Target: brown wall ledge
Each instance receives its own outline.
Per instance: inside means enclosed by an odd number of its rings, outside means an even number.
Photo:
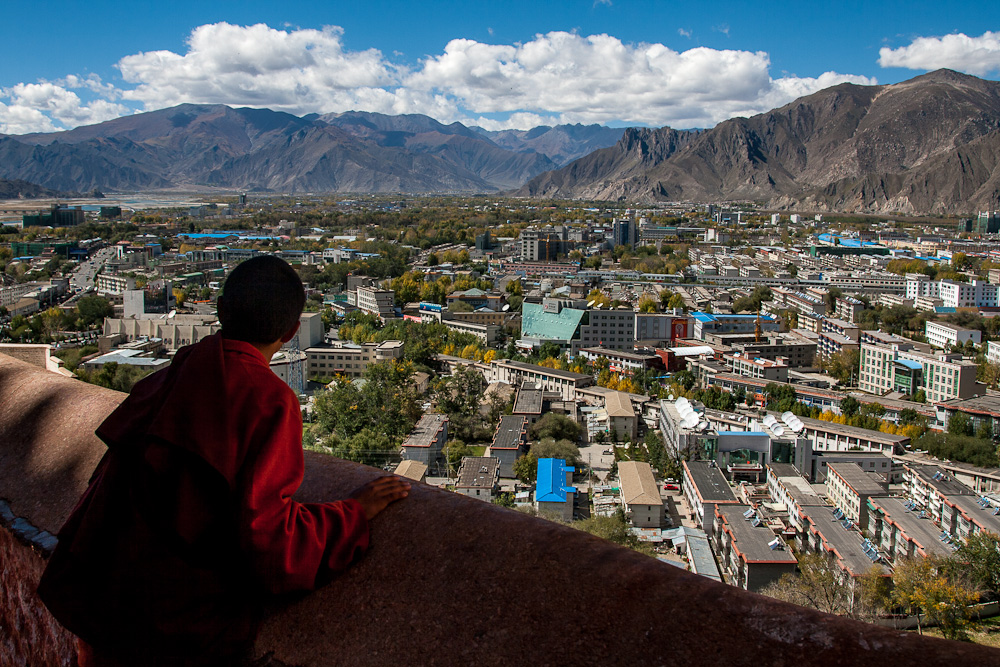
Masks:
[[[359,564],[322,589],[298,599],[273,605],[257,644],[257,665],[286,666],[414,664],[421,665],[760,665],[893,664],[1000,664],[1000,651],[868,625],[778,602],[694,575],[570,528],[417,483],[409,497],[373,520],[371,550]],[[0,497],[9,504],[9,514],[41,531],[57,532],[78,498],[104,449],[92,432],[124,395],[47,373],[0,354]],[[0,664],[72,665],[72,638],[55,625],[33,594],[43,564],[44,550],[14,535],[5,521],[0,542]],[[297,497],[313,501],[339,498],[382,471],[307,452],[305,481]]]

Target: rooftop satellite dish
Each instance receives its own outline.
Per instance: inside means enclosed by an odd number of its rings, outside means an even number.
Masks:
[[[175,317],[177,311],[176,310],[172,310],[168,313],[167,318],[170,319],[174,317]]]
[[[504,304],[502,308],[502,312],[506,312],[509,310],[510,306],[510,304]]]
[[[587,307],[590,308],[594,306],[595,300],[590,300],[589,302],[588,300]]]

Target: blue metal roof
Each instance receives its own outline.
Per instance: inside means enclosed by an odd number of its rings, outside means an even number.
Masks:
[[[897,359],[896,362],[901,365],[912,370],[920,370],[924,367],[922,364],[916,361],[904,359]]]
[[[769,437],[767,433],[762,431],[718,431],[718,436],[746,436]]]
[[[575,487],[565,486],[566,472],[573,472],[574,468],[566,466],[564,459],[555,459],[547,458],[538,460],[536,491],[536,502],[567,502],[567,493],[576,491]]]
[[[691,314],[695,320],[705,323],[706,322],[712,322],[717,320],[714,315],[700,311],[696,311]]]

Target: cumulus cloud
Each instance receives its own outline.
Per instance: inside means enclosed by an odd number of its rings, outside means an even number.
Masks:
[[[0,103],[0,132],[15,134],[58,130],[57,123],[65,127],[93,124],[119,117],[132,112],[126,106],[103,98],[98,98],[86,103],[68,87],[96,89],[103,93],[99,79],[80,79],[76,77],[68,77],[61,84],[52,82],[20,83],[5,89],[0,89],[0,97],[9,99],[9,104]]]
[[[266,106],[295,113],[304,113],[362,108],[396,114],[395,96],[390,88],[398,82],[398,69],[377,50],[347,51],[342,46],[342,30],[337,27],[285,31],[271,28],[266,25],[238,26],[227,23],[200,25],[187,39],[188,51],[183,55],[167,51],[144,52],[122,58],[117,64],[124,80],[136,87],[123,93],[125,99],[141,102],[146,108],[159,108],[183,102],[214,103],[251,106]]]
[[[141,110],[153,110],[185,102],[273,108],[297,114],[363,110],[390,114],[423,113],[444,122],[461,121],[493,129],[528,128],[541,124],[614,122],[683,128],[710,127],[730,117],[762,112],[839,82],[874,83],[874,79],[828,72],[816,77],[771,77],[769,55],[762,51],[723,50],[701,47],[678,51],[658,43],[627,43],[607,34],[585,36],[556,30],[517,44],[492,44],[469,39],[452,39],[442,51],[409,65],[400,64],[376,49],[352,50],[345,48],[341,28],[306,29],[218,23],[199,26],[190,33],[183,52],[153,51],[124,56],[116,65],[126,85],[115,87],[94,76],[69,75],[59,81],[19,84],[0,93],[0,132],[47,131],[95,122]]]
[[[971,37],[962,33],[957,33],[939,37],[919,37],[906,46],[894,49],[886,47],[881,48],[879,52],[879,64],[883,67],[901,67],[910,69],[925,70],[948,68],[980,76],[1000,71],[1000,32],[987,32],[978,37]]]
[[[527,113],[559,118],[559,122],[599,123],[616,120],[631,123],[685,127],[708,127],[733,116],[759,113],[826,86],[845,81],[872,83],[870,79],[830,72],[816,78],[787,77],[773,81],[769,74],[770,60],[766,53],[696,47],[679,53],[661,44],[628,45],[609,35],[582,36],[566,32],[551,32],[519,45],[492,45],[466,39],[451,40],[442,55],[429,58],[403,81],[406,87],[445,95],[456,100],[460,107],[480,113]]]

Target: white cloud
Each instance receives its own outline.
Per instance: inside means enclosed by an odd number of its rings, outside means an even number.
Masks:
[[[125,81],[137,86],[124,93],[124,98],[143,103],[147,109],[164,107],[183,102],[214,103],[251,106],[263,106],[295,113],[322,111],[340,111],[358,108],[395,114],[396,103],[390,88],[398,82],[398,70],[378,50],[346,51],[341,42],[342,29],[335,27],[286,31],[274,29],[262,24],[244,26],[218,23],[199,26],[189,35],[187,52],[181,55],[168,51],[145,52],[122,58],[117,65]]]
[[[678,31],[677,31],[679,35],[687,38],[691,38],[692,34],[692,31],[682,28],[678,28]]]
[[[493,129],[528,128],[539,124],[615,122],[684,128],[709,127],[732,116],[759,113],[839,82],[875,83],[874,79],[828,72],[813,78],[790,76],[772,79],[768,53],[699,47],[677,52],[660,43],[629,44],[607,34],[584,36],[570,32],[550,32],[518,44],[490,44],[468,39],[452,39],[441,52],[410,66],[398,64],[376,49],[353,51],[344,47],[341,28],[279,30],[262,24],[247,26],[219,23],[200,26],[190,33],[184,52],[154,51],[125,56],[116,65],[127,85],[115,88],[97,77],[70,75],[56,82],[25,83],[0,91],[0,132],[50,131],[133,113],[135,106],[149,111],[185,102],[273,108],[297,114],[366,110],[391,114],[424,113],[443,122],[462,121]]]
[[[0,97],[8,98],[11,102],[0,109],[0,131],[8,133],[43,132],[58,129],[54,121],[66,128],[97,123],[124,115],[131,112],[126,106],[99,98],[85,104],[76,93],[57,83],[43,82],[29,84],[19,83],[10,88],[0,90]],[[66,80],[72,87],[91,87],[99,84],[99,80],[86,80],[68,76]]]
[[[551,32],[519,45],[492,45],[464,39],[450,41],[442,55],[426,59],[422,66],[404,79],[405,87],[441,94],[474,113],[525,113],[557,118],[559,122],[601,123],[609,121],[682,127],[709,127],[729,117],[762,112],[829,85],[847,80],[871,84],[874,80],[828,72],[817,78],[787,77],[773,81],[769,75],[770,62],[767,53],[696,48],[678,53],[661,44],[628,45],[609,35],[582,36],[565,32]],[[532,118],[528,114],[506,121],[489,121],[506,125]]]
[[[914,40],[909,45],[895,49],[884,47],[880,49],[878,62],[883,67],[900,67],[921,70],[932,70],[942,68],[948,68],[980,76],[984,76],[994,72],[1000,72],[1000,32],[987,32],[978,37],[971,37],[961,33],[952,34],[941,37],[921,37]]]

